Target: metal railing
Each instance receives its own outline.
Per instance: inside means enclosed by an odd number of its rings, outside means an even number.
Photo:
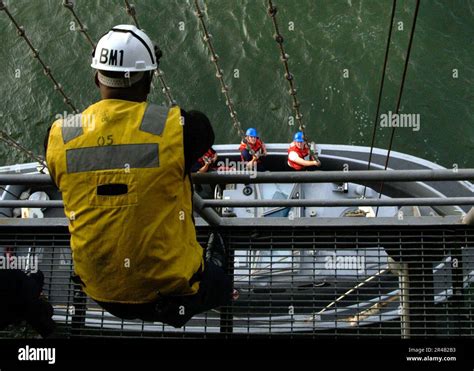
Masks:
[[[233,172],[193,174],[192,178],[195,184],[221,184],[238,183],[242,184],[271,183],[312,183],[335,182],[350,182],[359,181],[363,182],[384,181],[402,182],[421,181],[474,180],[474,169],[459,169],[455,170],[434,170],[352,171],[300,172],[254,173],[239,173]],[[218,207],[256,207],[279,206],[285,207],[304,206],[400,206],[406,205],[417,206],[456,205],[474,205],[474,197],[447,197],[373,199],[339,200],[317,200],[311,199],[287,200],[202,200],[196,195],[195,202],[199,204],[198,212],[202,212],[205,208]],[[53,185],[49,175],[0,175],[0,184],[23,185]],[[63,207],[62,201],[35,201],[1,200],[0,207],[52,207],[59,208]]]
[[[220,229],[229,249],[229,270],[240,297],[229,306],[195,316],[180,330],[158,323],[119,319],[110,315],[84,296],[80,288],[71,282],[72,264],[67,227],[63,220],[53,220],[43,224],[28,219],[20,223],[6,220],[0,224],[0,246],[21,255],[37,256],[39,267],[46,276],[44,292],[55,308],[55,317],[61,337],[157,337],[161,338],[188,337],[219,337],[288,336],[310,338],[330,336],[385,337],[453,337],[474,336],[474,228],[463,224],[413,225],[317,226],[309,228],[303,226],[227,227]],[[198,241],[204,246],[209,230],[208,226],[197,226]],[[0,332],[0,337],[11,336],[13,330]]]
[[[240,296],[232,305],[195,316],[180,330],[162,324],[118,319],[109,314],[85,297],[80,288],[71,282],[72,265],[67,224],[65,218],[27,219],[3,218],[0,224],[0,256],[3,248],[18,255],[37,256],[40,268],[46,275],[45,293],[55,308],[55,318],[64,337],[96,336],[143,337],[206,337],[299,336],[304,337],[337,336],[418,337],[473,336],[474,233],[472,225],[462,224],[458,216],[441,217],[370,218],[299,218],[290,223],[287,218],[240,219],[220,217],[211,207],[227,205],[243,205],[241,201],[207,200],[194,195],[194,207],[210,225],[197,220],[197,238],[204,247],[211,224],[217,227],[224,237],[229,251],[229,271]],[[193,177],[195,183],[220,184],[231,183],[380,181],[461,180],[474,180],[474,170],[411,171],[367,171],[300,173],[258,173],[254,179],[250,174],[200,174]],[[471,203],[471,197],[431,199],[343,200],[344,204],[355,201],[359,204],[396,204],[451,203]],[[51,186],[49,175],[1,175],[0,184],[22,184]],[[252,206],[272,204],[337,205],[342,203],[322,200],[265,200],[251,202]],[[42,207],[42,203],[35,201],[2,201],[2,205],[20,205]],[[61,201],[50,201],[47,206],[62,206]],[[464,219],[467,224],[473,217],[470,212]],[[11,332],[1,332],[0,336],[10,336]]]
[[[192,179],[195,184],[220,184],[239,183],[243,184],[252,183],[311,183],[334,182],[377,181],[395,181],[399,182],[420,181],[436,181],[461,180],[474,181],[474,169],[441,169],[437,170],[399,170],[341,171],[301,172],[257,172],[232,170],[228,171],[192,174]],[[52,183],[50,176],[46,174],[0,174],[0,184],[25,185],[51,185]]]
[[[310,183],[359,181],[363,182],[384,181],[402,182],[419,181],[474,180],[474,169],[463,169],[449,170],[432,170],[352,171],[298,172],[251,173],[241,173],[233,171],[198,174],[192,174],[194,184],[220,184],[239,183],[243,184],[258,183]],[[228,207],[301,207],[320,206],[324,207],[345,206],[426,206],[457,205],[474,205],[474,197],[447,197],[368,199],[363,198],[338,200],[314,199],[264,200],[222,200],[202,199],[198,194],[194,194],[193,201],[195,211],[209,224],[215,226],[222,226],[226,224],[226,220],[216,213],[215,208]],[[49,175],[43,174],[0,174],[0,184],[40,186],[53,186],[52,180]],[[64,203],[60,200],[36,201],[31,200],[0,200],[0,208],[62,208]]]

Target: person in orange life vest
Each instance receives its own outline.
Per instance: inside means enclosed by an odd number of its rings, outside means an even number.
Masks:
[[[199,158],[197,162],[195,163],[191,169],[191,172],[205,173],[209,171],[212,171],[216,170],[216,163],[218,156],[215,150],[211,147],[203,156]]]
[[[246,167],[251,169],[252,168],[257,167],[257,171],[264,171],[264,167],[262,163],[262,157],[267,156],[266,146],[260,139],[258,135],[257,130],[253,128],[249,128],[246,132],[245,139],[241,143],[239,147],[239,151],[241,152],[241,157],[242,161],[246,163]]]
[[[317,158],[313,160],[304,160],[310,154],[310,150],[304,138],[304,134],[302,132],[298,132],[294,135],[294,139],[290,146],[288,150],[288,159],[287,164],[294,170],[299,171],[303,170],[307,170],[311,167],[315,166],[319,167],[322,163]]]
[[[196,314],[230,303],[232,296],[232,281],[226,273],[226,250],[222,237],[217,233],[211,233],[206,250],[197,242],[192,207],[193,191],[189,168],[214,144],[214,132],[206,114],[192,115],[177,106],[169,108],[147,103],[154,71],[158,68],[161,53],[145,33],[132,25],[118,25],[100,39],[94,52],[91,67],[96,68],[95,81],[102,98],[80,114],[54,122],[44,143],[49,173],[62,194],[65,214],[70,218],[69,227],[74,264],[73,281],[81,286],[85,293],[107,311],[120,318],[162,322],[179,328]]]

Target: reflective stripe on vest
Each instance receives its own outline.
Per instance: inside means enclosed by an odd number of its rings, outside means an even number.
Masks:
[[[161,135],[164,129],[168,114],[168,109],[164,107],[155,105],[149,105],[146,110],[144,115],[140,126],[140,130],[156,135]]]
[[[130,168],[148,168],[159,167],[159,149],[158,144],[126,144],[124,145],[113,145],[105,146],[70,149],[66,151],[67,165],[67,172],[71,173],[92,171],[118,169],[123,169],[128,166]]]
[[[61,129],[62,129],[62,135],[64,143],[65,144],[74,139],[82,135],[83,133],[83,129],[81,124],[82,118],[81,113],[76,115],[67,116],[63,121]]]

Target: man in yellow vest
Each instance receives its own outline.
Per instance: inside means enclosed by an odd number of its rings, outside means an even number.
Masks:
[[[51,127],[47,144],[47,161],[51,177],[62,193],[65,213],[68,218],[76,282],[80,283],[85,293],[111,313],[122,318],[138,318],[149,321],[161,321],[177,327],[184,325],[193,315],[229,303],[233,286],[230,279],[225,273],[225,246],[219,234],[211,234],[205,255],[196,239],[192,203],[192,186],[189,174],[191,166],[214,144],[214,134],[209,120],[203,113],[200,120],[193,119],[177,105],[169,108],[147,103],[153,72],[157,69],[161,52],[142,31],[131,25],[118,25],[99,40],[93,55],[91,67],[96,69],[95,81],[100,90],[102,99],[79,114],[55,122]]]

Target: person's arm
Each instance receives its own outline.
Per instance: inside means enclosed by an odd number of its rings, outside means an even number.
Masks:
[[[44,147],[44,151],[45,159],[47,156],[47,150],[49,138],[50,133],[52,126],[53,125],[49,126],[46,132],[43,143]]]
[[[310,151],[311,155],[312,154],[310,158],[313,161],[315,161],[315,166],[319,167],[320,165],[321,167],[321,163],[317,155],[315,155],[317,154],[312,152],[314,151]]]
[[[211,163],[206,163],[205,165],[201,167],[198,171],[198,173],[204,173],[208,172],[208,171],[210,164]]]
[[[52,128],[55,123],[54,123],[50,126],[47,129],[43,144],[44,146],[44,157],[46,161],[48,169],[53,185],[57,188],[59,188],[56,182],[52,167],[51,158],[48,158],[48,154],[47,149],[48,151],[48,145],[51,133]]]
[[[299,165],[307,167],[310,166],[318,166],[321,164],[318,165],[318,161],[316,161],[310,160],[310,161],[300,158],[297,153],[292,151],[293,152],[290,152],[288,157],[289,159],[290,160],[298,164]]]
[[[187,112],[181,109],[181,114],[184,118],[183,135],[183,140],[185,163],[185,174],[189,173],[192,166],[201,156],[203,156],[214,143],[214,132],[210,121],[204,113],[197,111],[191,111]]]
[[[242,157],[244,160],[245,161],[252,161],[253,159],[253,157],[247,149],[243,149],[241,152]]]
[[[255,164],[258,160],[254,155],[250,161],[246,163],[246,168],[251,168],[255,166]]]
[[[316,153],[307,145],[307,146],[310,150],[310,160],[315,161],[315,166],[321,166],[321,163]]]
[[[193,164],[190,170],[191,173],[195,173],[199,171],[201,168],[202,167],[200,163],[198,162],[197,162]]]

